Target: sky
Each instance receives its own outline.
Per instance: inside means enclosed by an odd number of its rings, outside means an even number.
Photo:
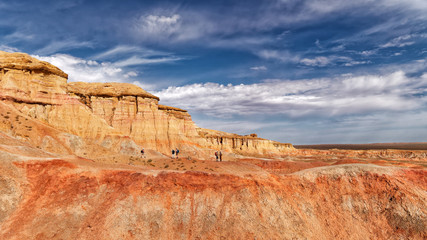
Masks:
[[[126,82],[135,84],[160,97],[160,104],[187,109],[198,126],[240,134],[257,133],[259,137],[296,144],[402,142],[427,142],[427,0],[298,0],[194,1],[66,0],[28,0],[12,1],[0,0],[0,50],[11,52],[25,52],[39,59],[50,62],[69,74],[69,81],[102,82]]]

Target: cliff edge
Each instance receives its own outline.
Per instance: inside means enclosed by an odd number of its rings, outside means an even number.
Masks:
[[[45,124],[80,141],[82,146],[94,145],[115,153],[139,154],[138,149],[144,148],[164,154],[169,155],[171,149],[180,148],[183,157],[189,155],[207,159],[212,157],[215,150],[223,150],[225,154],[279,156],[293,150],[292,144],[284,144],[251,136],[241,136],[197,127],[186,110],[159,104],[159,98],[132,84],[126,83],[93,83],[75,82],[67,83],[67,75],[58,68],[46,62],[40,61],[26,54],[0,52],[0,98],[8,107],[18,111],[25,118]],[[70,153],[85,157],[96,155],[96,146],[88,156],[87,151],[81,151],[74,143],[74,147],[68,147]],[[15,128],[9,128],[13,123],[3,124],[3,130],[14,136],[19,126]],[[47,140],[44,138],[35,144],[41,148]],[[34,142],[29,134],[20,137],[29,136],[27,142]],[[69,144],[70,140],[65,140],[65,145]]]

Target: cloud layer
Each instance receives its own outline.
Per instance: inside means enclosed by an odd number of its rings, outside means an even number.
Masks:
[[[293,118],[299,118],[309,116],[336,116],[375,113],[373,112],[406,111],[426,107],[427,100],[425,96],[427,87],[427,72],[418,77],[408,77],[402,70],[385,75],[342,76],[338,78],[327,78],[300,80],[269,80],[255,84],[225,85],[214,83],[194,84],[178,87],[171,87],[155,93],[163,103],[177,106],[212,116],[225,118],[237,115],[247,116],[252,115],[277,115]]]

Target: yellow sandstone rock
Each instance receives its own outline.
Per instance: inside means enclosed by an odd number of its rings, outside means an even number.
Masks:
[[[109,151],[130,154],[138,154],[140,148],[151,149],[170,156],[171,149],[179,148],[182,156],[189,156],[208,159],[213,157],[213,152],[217,150],[223,150],[225,154],[260,155],[277,155],[284,154],[293,149],[292,144],[284,144],[259,138],[255,135],[242,136],[213,130],[198,128],[192,120],[190,114],[185,110],[158,104],[159,98],[132,84],[124,83],[95,83],[73,82],[67,84],[67,75],[53,65],[38,60],[22,53],[12,53],[0,52],[0,99],[24,115],[48,125],[60,131],[77,137],[82,144],[71,144],[69,138],[59,141],[68,146],[74,145],[69,148],[70,153],[81,155],[90,152],[96,156],[96,150],[88,151],[81,151],[83,145],[99,146]]]

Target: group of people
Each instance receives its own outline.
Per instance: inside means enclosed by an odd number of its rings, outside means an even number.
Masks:
[[[178,148],[174,149],[172,149],[171,154],[172,152],[172,157],[170,158],[174,159],[174,158],[178,159],[179,152],[180,152]],[[220,151],[215,151],[215,155],[216,161],[222,161],[222,151],[218,150]],[[145,158],[145,154],[144,147],[141,151],[141,154],[143,158]]]
[[[178,160],[179,150],[177,147],[176,149],[172,149],[172,158],[177,158]],[[145,152],[144,147],[141,151],[141,155],[144,159],[145,157]]]
[[[222,161],[222,152],[220,151],[216,151],[215,153],[216,161],[219,161],[217,160]]]
[[[177,147],[176,149],[172,149],[171,153],[172,151],[172,159],[177,158],[178,159],[179,150]]]

